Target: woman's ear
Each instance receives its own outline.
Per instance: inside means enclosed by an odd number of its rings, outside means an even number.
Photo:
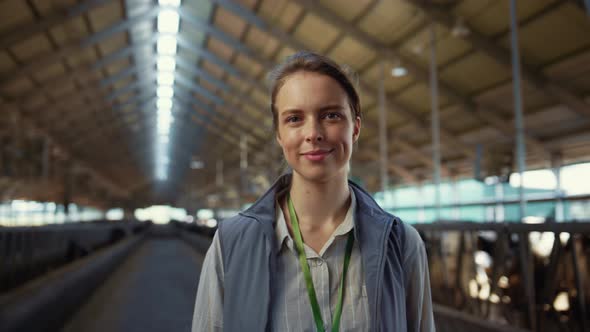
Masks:
[[[282,148],[282,143],[280,135],[278,131],[279,130],[275,130],[275,136],[276,142],[280,145],[278,146]]]
[[[359,137],[361,128],[361,118],[358,116],[357,116],[354,121],[353,128],[353,143],[356,143]]]

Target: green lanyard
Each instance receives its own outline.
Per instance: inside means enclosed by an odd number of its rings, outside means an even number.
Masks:
[[[303,245],[303,241],[296,214],[289,194],[287,194],[288,206],[295,239],[295,243],[298,251],[300,264],[303,272],[316,326],[318,332],[324,332],[324,325],[313,282],[307,261]],[[338,294],[338,301],[335,310],[332,326],[332,332],[335,332],[339,330],[340,320],[342,311],[345,279],[352,251],[354,240],[353,232],[350,232],[347,241],[342,274]]]

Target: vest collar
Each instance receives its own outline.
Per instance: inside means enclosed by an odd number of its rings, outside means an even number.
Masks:
[[[290,172],[279,177],[271,187],[251,206],[240,214],[244,216],[253,218],[263,223],[269,223],[274,225],[276,221],[276,209],[275,205],[276,199],[276,195],[290,185],[292,176]],[[368,217],[372,219],[391,219],[391,216],[382,209],[374,200],[371,195],[354,182],[348,180],[349,186],[354,192],[357,205],[357,216],[360,212],[364,218]],[[355,223],[359,222],[355,218]]]

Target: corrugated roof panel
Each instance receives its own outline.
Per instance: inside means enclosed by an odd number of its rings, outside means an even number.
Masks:
[[[66,58],[66,62],[67,62],[69,66],[74,67],[86,65],[89,65],[97,60],[97,56],[94,50],[95,49],[87,48],[85,49],[72,55],[71,55]]]
[[[47,54],[53,49],[50,43],[45,34],[38,34],[30,38],[20,42],[16,44],[10,48],[13,53],[19,61],[24,62],[33,59],[42,54]]]
[[[43,94],[37,94],[39,95],[34,95],[26,99],[23,105],[23,108],[29,110],[38,110],[42,109],[45,111],[42,113],[47,113],[48,107],[51,108],[51,103],[49,99]]]
[[[189,51],[185,49],[179,48],[177,55],[177,58],[181,58],[182,59],[190,64],[197,64],[199,59],[199,56],[194,53]],[[179,66],[178,63],[177,66]]]
[[[250,97],[260,105],[266,105],[270,102],[268,101],[269,95],[266,93],[262,92],[258,90],[253,90],[250,96]]]
[[[131,65],[130,61],[127,59],[123,59],[120,61],[118,61],[111,64],[105,67],[106,71],[112,76],[121,71],[130,67]]]
[[[239,55],[238,55],[234,63],[235,63],[236,68],[241,69],[242,72],[247,73],[252,77],[257,77],[261,72],[267,70],[264,68],[256,62],[245,56],[241,54]]]
[[[234,0],[235,2],[240,4],[242,6],[246,8],[252,9],[256,4],[256,3],[260,1],[256,0]],[[203,1],[205,0],[201,0]]]
[[[289,56],[295,53],[296,51],[296,50],[288,46],[283,46],[277,54],[276,59],[277,62],[281,62],[283,61]]]
[[[320,52],[326,49],[336,38],[339,34],[340,31],[335,27],[321,19],[317,15],[308,12],[303,19],[294,32],[294,36],[305,45],[316,52]],[[317,32],[321,30],[321,34]]]
[[[385,80],[384,84],[385,86],[385,90],[389,92],[394,92],[406,86],[410,83],[414,81],[414,77],[408,74],[400,77],[394,77],[391,75],[391,71],[395,66],[394,62],[388,61],[384,64],[385,72]],[[375,87],[380,79],[381,75],[381,63],[378,61],[372,66],[365,70],[362,75],[362,79],[367,82],[375,82]]]
[[[82,40],[88,36],[88,28],[86,23],[82,17],[77,17],[55,27],[50,30],[50,33],[52,37],[58,44],[63,45],[68,43]]]
[[[99,43],[99,48],[103,55],[108,54],[114,53],[114,52],[127,46],[128,45],[126,35],[122,33],[114,36]]]
[[[202,45],[205,36],[205,32],[201,30],[198,30],[191,25],[189,24],[183,24],[181,23],[180,31],[180,35],[188,41],[194,44],[195,45]]]
[[[115,1],[113,2],[107,2],[102,6],[95,9],[91,10],[88,14],[91,24],[93,31],[97,32],[110,26],[123,19],[123,9],[120,1]]]
[[[273,26],[277,26],[286,31],[293,29],[303,10],[301,6],[291,1],[287,1],[263,0],[257,13],[257,15],[269,24]]]
[[[463,132],[468,131],[481,126],[481,121],[479,120],[470,113],[466,113],[461,105],[455,105],[457,104],[447,107],[441,108],[440,113],[440,123],[448,130],[452,132]]]
[[[26,23],[33,22],[34,18],[30,8],[25,1],[19,0],[6,0],[4,1],[0,1],[0,33],[6,32],[16,27]]]
[[[542,65],[553,61],[559,57],[590,46],[590,21],[586,15],[573,5],[559,7],[560,9],[547,14],[542,18],[530,23],[525,27],[519,29],[519,35],[520,51],[525,63],[534,66]],[[510,40],[509,35],[501,39],[501,44],[508,48]]]
[[[462,38],[453,36],[450,31],[440,25],[436,25],[435,31],[436,33],[436,52],[437,64],[441,65],[466,53],[468,50],[472,49],[472,46]],[[402,50],[402,53],[412,60],[422,64],[422,66],[427,67],[430,65],[430,27],[428,26],[417,34],[407,42]]]
[[[429,86],[423,83],[419,83],[414,85],[397,96],[396,99],[398,99],[409,106],[414,110],[419,112],[426,113],[430,111],[430,93]]]
[[[206,80],[202,79],[199,80],[199,85],[207,90],[212,93],[216,93],[217,89],[217,87],[211,83]]]
[[[467,0],[460,3],[454,10],[457,15],[465,18],[469,25],[485,35],[491,36],[509,29],[510,17],[509,1],[493,1]],[[517,8],[519,20],[522,20],[535,14],[551,3],[558,1],[556,0],[538,0],[534,1],[523,1],[519,2]]]
[[[265,58],[269,58],[276,50],[280,43],[279,41],[268,34],[260,30],[255,27],[250,27],[247,34],[245,38],[245,44],[251,49],[255,50],[259,53]]]
[[[119,80],[112,85],[113,89],[119,89],[131,84],[135,81],[135,78],[133,77],[127,77],[127,78]]]
[[[3,51],[0,51],[0,74],[4,74],[10,72],[14,70],[16,66],[16,64],[13,59],[9,56],[7,52]]]
[[[375,51],[367,47],[362,43],[359,42],[355,39],[349,37],[345,37],[333,50],[329,55],[332,58],[336,60],[339,64],[349,66],[356,70],[363,67],[374,59],[377,55]]]
[[[486,91],[477,96],[476,100],[499,106],[505,110],[505,115],[509,116],[513,116],[513,92],[512,81],[508,79],[507,83]],[[522,83],[522,98],[525,112],[548,106],[555,102],[552,97],[535,89],[527,83]]]
[[[371,3],[375,0],[360,0],[347,2],[345,6],[343,4],[341,0],[321,0],[320,2],[322,5],[348,21],[351,21]]]
[[[7,95],[19,95],[27,91],[31,90],[34,86],[32,82],[29,78],[25,77],[21,77],[10,81],[12,82],[2,85],[2,91]]]
[[[359,28],[377,39],[383,43],[390,43],[404,34],[404,29],[410,30],[413,25],[419,24],[419,20],[412,18],[418,12],[413,7],[405,3],[397,1],[381,1],[378,5],[359,22]]]
[[[246,22],[232,12],[228,11],[221,7],[217,7],[217,9],[214,14],[213,23],[218,29],[232,36],[236,39],[240,37],[246,26]]]
[[[132,98],[136,97],[139,94],[135,91],[130,91],[128,92],[123,94],[118,96],[118,97],[116,100],[117,103],[124,103],[129,101],[133,99]]]
[[[68,95],[76,90],[76,88],[72,82],[66,82],[68,83],[61,84],[54,86],[51,90],[47,91],[45,91],[50,97],[59,101],[63,101],[65,100],[61,98]]]
[[[50,65],[34,73],[33,76],[37,81],[44,81],[51,78],[59,75],[63,75],[65,73],[65,69],[62,63],[56,63],[52,65]]]
[[[214,76],[214,77],[219,78],[223,77],[224,73],[225,73],[224,70],[215,64],[204,59],[200,62],[202,63],[202,68],[203,68],[208,72]]]
[[[470,55],[463,60],[452,65],[444,69],[440,74],[440,79],[444,80],[461,91],[469,92],[477,91],[485,87],[488,87],[507,79],[511,74],[509,69],[499,64],[488,56],[480,53],[475,53]],[[477,79],[474,79],[474,73],[477,73]]]
[[[198,15],[199,17],[208,19],[213,6],[209,0],[183,0],[181,4],[182,8],[186,9],[191,11],[193,15]]]
[[[239,79],[232,75],[231,74],[228,78],[227,82],[235,89],[240,92],[242,92],[246,89],[251,87],[244,81]]]
[[[57,12],[62,12],[65,8],[69,8],[75,5],[79,1],[75,0],[53,0],[49,1],[45,0],[31,0],[35,7],[41,14],[46,15]]]
[[[233,55],[235,50],[223,42],[211,37],[209,37],[207,41],[207,46],[208,50],[215,54],[216,56],[225,61],[229,61],[232,56]]]

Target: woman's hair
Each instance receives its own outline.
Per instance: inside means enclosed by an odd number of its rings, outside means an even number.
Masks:
[[[328,76],[335,80],[343,89],[347,95],[351,111],[355,117],[361,117],[360,99],[350,77],[352,75],[350,70],[339,65],[335,62],[327,57],[308,51],[300,51],[286,58],[284,62],[276,66],[270,73],[268,77],[271,90],[271,110],[273,117],[273,126],[276,132],[278,123],[278,113],[275,103],[277,94],[289,76],[297,72],[303,71],[321,74]]]

